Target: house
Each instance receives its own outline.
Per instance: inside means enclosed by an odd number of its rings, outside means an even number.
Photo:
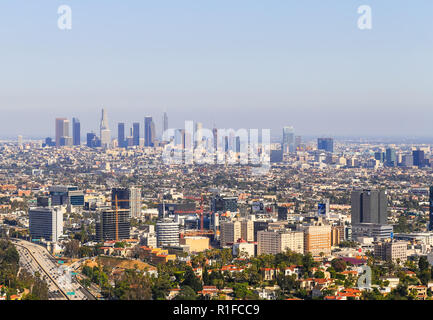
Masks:
[[[264,280],[266,281],[270,281],[275,280],[276,276],[276,269],[272,268],[261,268],[261,272]]]
[[[199,291],[198,293],[208,298],[218,297],[219,289],[215,286],[203,286],[203,287],[202,291]]]
[[[346,300],[348,299],[344,296],[339,296],[333,295],[335,296],[326,296],[325,295],[324,300]]]
[[[412,285],[408,286],[408,288],[409,293],[412,292],[413,292],[416,294],[416,298],[419,300],[426,300],[427,296],[427,286],[419,285]]]
[[[201,278],[203,273],[203,269],[200,267],[196,268],[193,268],[193,270],[196,276]]]
[[[173,300],[180,292],[180,288],[174,288],[170,290],[168,296],[167,295],[167,300]]]
[[[292,266],[286,267],[283,272],[285,276],[290,276],[295,275],[297,279],[298,278],[301,276],[302,272],[302,268],[294,265]]]
[[[259,288],[254,291],[259,295],[259,296],[261,299],[270,300],[276,300],[277,296],[277,291],[281,288],[277,285],[274,286],[268,286],[263,288]]]

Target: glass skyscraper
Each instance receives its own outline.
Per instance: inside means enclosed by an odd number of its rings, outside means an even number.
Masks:
[[[80,122],[77,118],[73,118],[73,123],[72,127],[73,131],[73,145],[75,146],[79,146],[81,143],[81,137],[80,126]]]
[[[324,150],[324,151],[332,153],[334,150],[333,143],[333,139],[331,138],[318,138],[318,150]]]
[[[135,146],[139,146],[140,144],[140,125],[137,121],[136,123],[133,123],[133,132],[132,130],[133,136],[133,145]]]
[[[295,152],[294,129],[292,126],[288,126],[283,128],[283,134],[282,145],[282,149],[284,153],[290,153]]]
[[[154,146],[155,132],[155,127],[152,117],[148,116],[144,118],[144,140],[145,138],[144,145],[147,147],[152,147]]]

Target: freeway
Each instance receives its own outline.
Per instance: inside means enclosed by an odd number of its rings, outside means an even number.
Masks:
[[[95,298],[84,288],[81,285],[71,273],[77,268],[75,265],[73,269],[62,265],[58,265],[57,260],[43,247],[30,242],[18,239],[11,239],[17,246],[17,248],[21,248],[19,251],[20,255],[23,259],[24,266],[32,272],[37,271],[42,274],[43,274],[49,286],[51,294],[50,299],[60,299],[60,295],[64,301],[64,299],[71,300],[94,300]]]

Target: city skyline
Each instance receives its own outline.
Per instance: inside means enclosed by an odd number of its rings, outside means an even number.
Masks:
[[[402,1],[394,1],[392,8],[378,1],[370,1],[373,14],[373,29],[360,31],[357,27],[359,1],[332,2],[310,1],[308,5],[299,2],[265,3],[257,0],[236,4],[226,1],[215,3],[197,3],[193,1],[164,3],[142,2],[134,5],[133,13],[126,4],[116,3],[95,4],[82,2],[71,4],[73,15],[72,29],[66,32],[56,28],[56,7],[54,1],[20,6],[19,1],[0,4],[0,24],[13,29],[13,33],[2,32],[3,46],[8,49],[3,54],[2,78],[0,82],[0,105],[3,115],[0,121],[0,136],[46,136],[51,130],[51,118],[62,116],[80,118],[83,129],[92,127],[98,117],[93,110],[104,104],[113,119],[136,121],[137,114],[152,115],[160,128],[161,113],[166,110],[171,116],[173,127],[180,127],[184,119],[199,120],[209,127],[215,122],[218,127],[250,127],[276,130],[288,124],[293,125],[299,134],[361,136],[365,135],[388,136],[401,135],[402,130],[416,136],[432,136],[431,124],[433,97],[431,91],[433,68],[432,21],[433,2],[420,0],[410,7]]]

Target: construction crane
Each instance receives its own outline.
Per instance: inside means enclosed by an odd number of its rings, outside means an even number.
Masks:
[[[196,214],[200,215],[200,231],[191,232],[191,235],[211,235],[215,233],[211,230],[204,230],[204,204],[203,206],[204,199],[203,194],[200,198],[196,197],[188,196],[183,197],[190,200],[200,201],[200,209],[196,210],[189,211],[181,210],[177,210],[173,213],[182,214]],[[131,202],[132,200],[127,199],[123,200],[119,200],[116,193],[114,201],[115,205],[116,232],[116,241],[119,241],[118,228],[118,209],[119,211],[118,204],[120,202]],[[144,202],[144,200],[137,200],[137,202]],[[106,200],[106,202],[112,202],[112,200]],[[164,203],[163,206],[164,208]]]
[[[189,211],[185,211],[179,210],[174,212],[180,214],[199,214],[200,216],[200,231],[203,232],[204,228],[203,222],[204,220],[203,199],[204,200],[202,195],[201,198],[193,197],[189,196],[185,196],[184,198],[196,201],[200,201],[200,209],[198,210]]]
[[[115,197],[115,201],[114,199],[115,205],[115,218],[116,222],[115,229],[115,240],[118,241],[119,241],[118,218],[118,202],[130,202],[133,200],[127,199],[119,200],[116,193]],[[143,200],[138,200],[135,202],[143,202]],[[106,200],[106,202],[112,202],[112,200]]]
[[[206,231],[204,229],[204,204],[203,206],[204,198],[202,194],[200,198],[198,197],[186,196],[183,198],[201,202],[200,203],[200,209],[196,210],[188,211],[180,210],[176,210],[175,213],[180,214],[196,214],[200,215],[200,231],[195,231],[190,234],[197,235],[212,235],[213,231],[210,230]]]

